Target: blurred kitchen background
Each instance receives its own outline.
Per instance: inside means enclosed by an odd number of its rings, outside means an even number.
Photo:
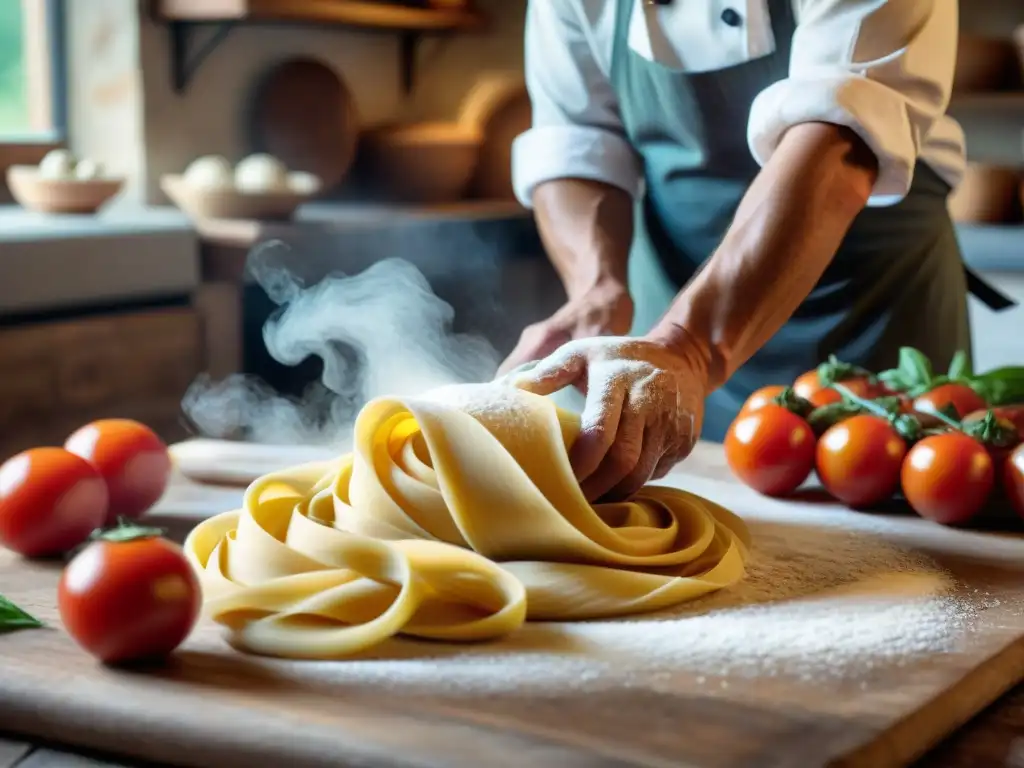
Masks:
[[[384,258],[399,257],[416,264],[436,294],[454,307],[454,331],[486,337],[499,356],[510,350],[523,327],[556,309],[563,297],[529,215],[511,196],[508,161],[510,140],[530,123],[529,104],[522,81],[524,0],[0,0],[0,172],[0,258],[0,457],[30,445],[59,444],[75,427],[94,418],[117,415],[143,420],[172,441],[196,429],[182,413],[182,397],[200,375],[214,381],[247,372],[283,395],[298,395],[322,373],[315,357],[295,366],[278,363],[266,351],[262,327],[279,306],[245,266],[252,248],[269,241],[293,277],[309,287],[331,273],[357,274]],[[1024,302],[1024,31],[1024,4],[1005,0],[965,0],[953,111],[967,130],[971,169],[950,204],[958,221],[967,261],[1005,292]],[[1024,362],[1024,308],[993,315],[972,298],[977,367]],[[250,188],[246,196],[222,184],[232,172]],[[293,173],[284,172],[259,154],[271,154]]]

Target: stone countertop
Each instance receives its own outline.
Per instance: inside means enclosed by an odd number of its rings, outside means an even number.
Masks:
[[[956,226],[965,262],[971,267],[981,272],[1024,272],[1024,225],[1019,224],[997,225],[961,225]]]

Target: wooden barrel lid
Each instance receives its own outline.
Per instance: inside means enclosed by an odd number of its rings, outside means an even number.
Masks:
[[[248,126],[251,152],[265,152],[278,158],[292,170],[306,171],[319,177],[325,191],[336,187],[346,176],[354,160],[359,134],[359,119],[352,94],[341,76],[326,64],[313,58],[300,57],[287,59],[276,64],[257,81],[250,100]]]

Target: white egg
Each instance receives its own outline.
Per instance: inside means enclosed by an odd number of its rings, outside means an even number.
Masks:
[[[275,157],[265,154],[253,154],[240,161],[235,169],[234,180],[235,186],[239,191],[247,193],[261,193],[283,191],[288,189],[288,174],[287,169],[283,163]]]
[[[67,179],[73,177],[76,162],[73,154],[68,149],[54,149],[45,155],[38,167],[40,177],[46,179]]]
[[[185,183],[190,187],[197,189],[227,189],[233,185],[233,174],[231,166],[227,159],[219,155],[210,155],[197,158],[187,167],[183,175]]]
[[[104,174],[104,169],[102,163],[88,158],[79,161],[74,168],[74,177],[80,180],[96,180],[102,178]]]
[[[307,172],[299,171],[294,171],[287,174],[287,182],[289,190],[295,193],[303,195],[312,195],[319,191],[321,184],[320,179],[315,175]]]

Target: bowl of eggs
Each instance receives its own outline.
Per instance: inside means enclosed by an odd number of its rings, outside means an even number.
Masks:
[[[299,171],[290,171],[279,159],[267,154],[254,154],[242,159],[234,168],[224,157],[212,155],[200,157],[193,161],[182,174],[164,175],[160,182],[161,188],[174,204],[194,220],[229,219],[269,220],[290,218],[301,204],[307,201],[320,190],[321,182],[315,175]]]
[[[78,159],[67,149],[57,149],[49,152],[37,166],[15,165],[8,168],[6,176],[7,185],[15,201],[27,209],[44,213],[93,214],[121,191],[125,179],[111,177],[106,174],[101,164],[88,158]]]

